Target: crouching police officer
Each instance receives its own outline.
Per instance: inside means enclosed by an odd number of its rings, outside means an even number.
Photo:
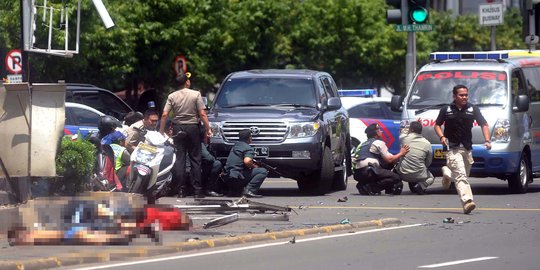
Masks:
[[[357,149],[354,155],[355,170],[354,171],[354,179],[358,181],[357,188],[360,194],[365,195],[378,195],[383,189],[387,194],[400,195],[403,185],[398,174],[390,170],[393,165],[410,150],[408,145],[402,146],[399,153],[395,155],[389,153],[385,142],[381,140],[382,136],[382,132],[377,124],[371,124],[365,130],[368,140],[360,145]]]
[[[249,145],[252,141],[251,131],[248,129],[244,129],[239,132],[239,140],[233,147],[230,152],[225,165],[225,183],[229,191],[229,195],[234,195],[237,189],[244,187],[242,195],[253,198],[263,197],[257,193],[268,173],[266,169],[262,168],[255,164],[253,160],[255,153],[253,147]]]

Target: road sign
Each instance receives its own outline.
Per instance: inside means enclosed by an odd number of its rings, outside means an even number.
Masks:
[[[396,32],[420,32],[433,31],[434,27],[433,28],[433,24],[411,24],[407,25],[399,24],[394,26],[394,28]]]
[[[15,49],[10,51],[9,52],[6,56],[5,61],[6,69],[12,74],[17,74],[22,72],[22,54],[20,50]]]
[[[7,78],[8,83],[22,83],[22,74],[9,74],[8,73]]]
[[[499,25],[503,24],[503,5],[499,3],[497,4],[491,4],[479,5],[479,24],[483,26],[492,26]]]
[[[187,68],[187,62],[186,58],[182,55],[180,55],[176,57],[174,63],[174,70],[177,76],[181,73],[186,73],[188,69]]]

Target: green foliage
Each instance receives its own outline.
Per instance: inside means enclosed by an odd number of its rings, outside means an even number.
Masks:
[[[70,137],[66,136],[61,140],[61,147],[56,159],[56,169],[59,176],[56,181],[53,189],[60,190],[65,193],[70,194],[74,194],[83,191],[84,185],[90,181],[90,178],[93,172],[96,160],[96,150],[94,145],[90,142],[83,139],[79,135],[77,140],[73,141]]]
[[[91,83],[116,91],[132,88],[141,80],[147,87],[156,89],[163,96],[176,87],[174,80],[173,63],[175,56],[182,54],[187,58],[189,71],[193,73],[192,86],[206,94],[231,71],[259,68],[302,68],[324,70],[332,74],[340,87],[389,87],[399,91],[404,89],[405,59],[408,34],[394,31],[394,26],[385,24],[386,7],[383,0],[281,0],[271,1],[249,0],[141,0],[121,1],[103,0],[116,26],[105,30],[90,0],[82,2],[80,53],[69,59],[34,53],[30,54],[30,80],[36,82],[54,82],[59,81]],[[419,67],[428,61],[429,53],[435,51],[473,51],[490,49],[490,27],[479,26],[477,15],[462,15],[455,17],[447,12],[430,11],[430,23],[434,25],[435,32],[417,32],[417,63]],[[0,7],[0,49],[7,50],[18,47],[20,35],[18,1],[5,1]],[[509,8],[505,14],[504,25],[497,26],[497,49],[512,49],[525,48],[521,34],[522,17],[517,9]],[[76,3],[76,0],[65,0],[61,3]]]

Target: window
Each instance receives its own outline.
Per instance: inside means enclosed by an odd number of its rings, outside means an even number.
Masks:
[[[352,107],[348,110],[350,118],[365,118],[380,119],[384,119],[387,117],[382,107],[381,108],[381,103],[377,102],[371,102],[369,103],[365,103],[357,105],[353,107]]]
[[[316,103],[314,93],[314,86],[312,80],[292,78],[244,78],[240,79],[231,79],[227,81],[221,90],[219,95],[216,101],[216,105],[220,107],[249,106],[266,105],[295,104],[304,106],[315,107]]]
[[[536,67],[530,67],[526,68],[523,68],[523,72],[524,74],[526,79],[527,89],[531,98],[531,102],[536,102],[540,101],[540,68]]]
[[[97,127],[100,117],[100,115],[91,111],[90,111],[80,108],[73,107],[70,111],[71,111],[73,118],[79,126],[88,126]]]

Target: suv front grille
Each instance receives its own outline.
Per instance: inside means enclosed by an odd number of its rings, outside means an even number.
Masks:
[[[252,135],[253,143],[276,143],[283,142],[287,133],[288,128],[286,123],[281,121],[263,122],[254,123],[252,122],[228,121],[223,122],[222,130],[224,139],[227,142],[234,142],[238,141],[238,132],[244,129],[248,129],[252,130]]]

